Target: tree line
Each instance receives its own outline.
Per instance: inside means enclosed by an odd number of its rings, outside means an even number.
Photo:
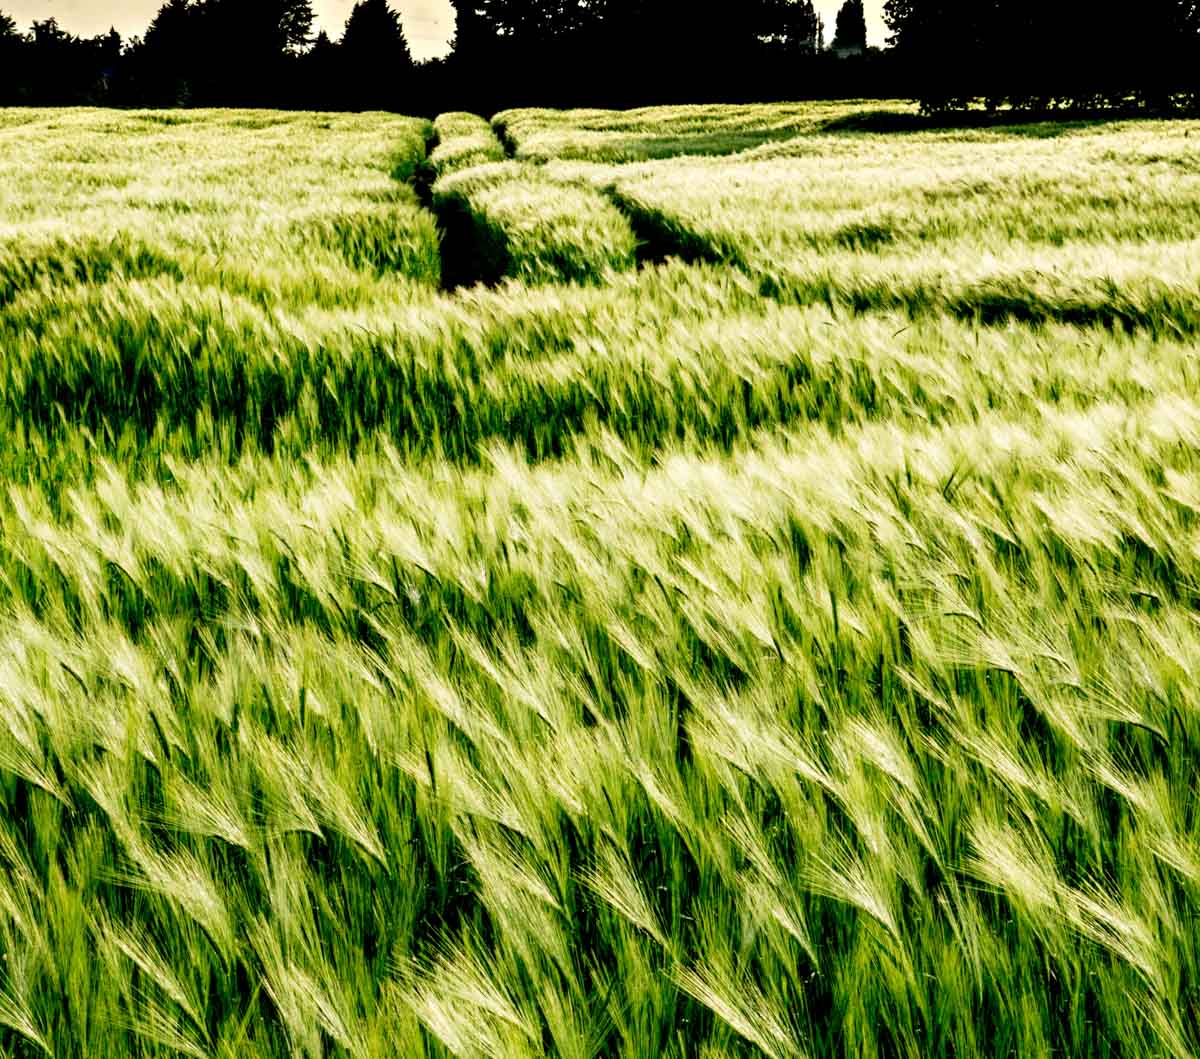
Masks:
[[[420,64],[413,61],[399,13],[387,0],[358,0],[339,40],[317,32],[310,0],[165,0],[144,35],[124,41],[115,31],[96,38],[77,38],[49,18],[20,33],[13,19],[0,12],[0,105],[257,106],[326,109],[391,109],[426,115],[454,107],[490,111],[517,104],[627,104],[708,99],[715,101],[824,94],[835,66],[825,45],[825,28],[810,0],[742,0],[718,18],[687,0],[452,0],[456,16],[455,40],[449,56]],[[849,13],[839,18],[839,35],[854,38],[855,10],[866,42],[861,0],[846,0]]]
[[[353,8],[340,41],[336,45],[324,34],[313,35],[314,14],[309,0],[165,0],[143,36],[124,41],[115,31],[89,40],[66,33],[53,18],[34,23],[28,34],[20,34],[12,18],[0,12],[0,104],[167,106],[249,106],[339,109],[404,109],[412,94],[415,66],[398,16],[386,0],[361,0]]]
[[[601,105],[631,105],[641,102],[718,101],[778,97],[816,89],[824,52],[824,26],[810,0],[745,0],[722,6],[719,15],[692,0],[452,0],[456,13],[456,41],[451,63],[464,87],[473,80],[504,87],[510,102],[565,102],[564,97]]]
[[[885,0],[884,15],[890,31],[890,48],[897,76],[927,112],[960,111],[977,105],[992,111],[1004,106],[1036,111],[1121,109],[1159,112],[1196,109],[1200,101],[1200,0],[1140,0],[1137,5],[1107,7],[1089,0]]]
[[[447,57],[418,64],[410,53],[401,17],[388,0],[358,0],[338,41],[315,31],[311,0],[165,0],[144,35],[124,41],[115,31],[91,39],[71,35],[51,17],[20,33],[13,19],[0,12],[0,105],[255,106],[342,110],[388,109],[428,115],[453,108],[490,112],[516,104],[617,106],[692,101],[724,102],[849,96],[917,98],[928,113],[969,108],[1138,108],[1157,111],[1196,106],[1200,95],[1200,0],[1147,0],[1114,16],[1088,0],[886,0],[884,14],[890,33],[887,49],[868,48],[863,0],[844,0],[831,43],[811,0],[739,0],[716,13],[692,0],[451,0],[457,18],[453,48]]]

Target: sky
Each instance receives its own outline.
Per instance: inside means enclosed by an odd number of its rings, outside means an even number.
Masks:
[[[96,35],[114,27],[126,37],[143,33],[163,0],[0,0],[0,10],[10,14],[23,29],[32,21],[55,17],[65,30],[83,36]],[[443,55],[453,31],[453,14],[448,0],[393,0],[393,5],[400,14],[412,54],[419,60]],[[320,26],[337,39],[355,0],[312,0]],[[883,0],[866,0],[869,42],[879,46],[885,42],[886,32],[882,18]],[[839,0],[817,0],[816,5],[826,22],[827,43],[832,40]]]

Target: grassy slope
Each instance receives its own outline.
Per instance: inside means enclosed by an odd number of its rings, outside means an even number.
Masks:
[[[553,195],[552,174],[613,184],[737,264],[664,264],[590,283],[439,293],[424,252],[347,254],[339,219],[383,206],[407,248],[436,246],[436,232],[403,185],[429,130],[397,119],[221,114],[132,116],[0,112],[8,169],[0,199],[9,291],[0,302],[0,807],[0,1045],[13,1055],[100,1056],[1164,1056],[1196,1054],[1200,810],[1196,795],[1200,429],[1188,259],[1192,157],[1172,126],[1118,127],[1054,154],[1016,136],[820,137],[761,149],[776,158],[606,169],[553,162],[532,188]],[[947,294],[983,252],[1011,265],[1013,300],[1054,305],[1098,262],[1133,279],[1089,295],[1107,306],[1165,285],[1183,314],[1021,322],[964,321]],[[855,283],[904,271],[945,298],[849,299]],[[148,212],[146,188],[183,188],[195,204],[208,169],[206,209]],[[780,116],[767,109],[705,117],[751,133]],[[895,237],[839,247],[836,232],[869,221]],[[825,271],[830,296],[798,297],[801,268]],[[1044,181],[1016,204],[1010,182],[1035,167]],[[968,189],[969,211],[952,209],[951,188]],[[310,174],[289,191],[279,166]],[[1063,246],[1029,233],[1056,224]]]

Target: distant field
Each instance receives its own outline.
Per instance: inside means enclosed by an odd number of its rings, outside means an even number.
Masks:
[[[619,163],[686,155],[728,155],[773,142],[793,139],[801,134],[812,134],[853,115],[885,105],[840,102],[766,105],[692,105],[647,108],[625,111],[593,110],[559,111],[535,108],[514,109],[500,113],[493,120],[496,129],[512,144],[516,158],[537,161],[566,158]],[[905,104],[895,103],[895,108],[909,110]]]
[[[800,137],[725,159],[686,158],[632,167],[548,162],[549,175],[609,189],[640,230],[661,247],[702,259],[736,264],[783,300],[919,313],[932,312],[988,321],[1006,317],[1133,324],[1195,331],[1200,262],[1200,146],[1190,136],[1200,125],[1181,123],[1103,125],[1055,138],[1025,137],[1021,130],[932,134]]]
[[[735,1057],[1180,1057],[1200,1055],[1200,360],[1200,122],[1155,122],[891,132],[878,103],[444,115],[433,124],[394,116],[216,112],[0,111],[0,1055],[27,1057]]]

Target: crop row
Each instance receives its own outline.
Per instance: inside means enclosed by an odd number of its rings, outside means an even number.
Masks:
[[[444,176],[451,172],[485,163],[503,161],[506,156],[505,149],[487,121],[476,115],[458,112],[450,112],[439,116],[434,123],[434,129],[438,142],[428,159],[436,176]]]

